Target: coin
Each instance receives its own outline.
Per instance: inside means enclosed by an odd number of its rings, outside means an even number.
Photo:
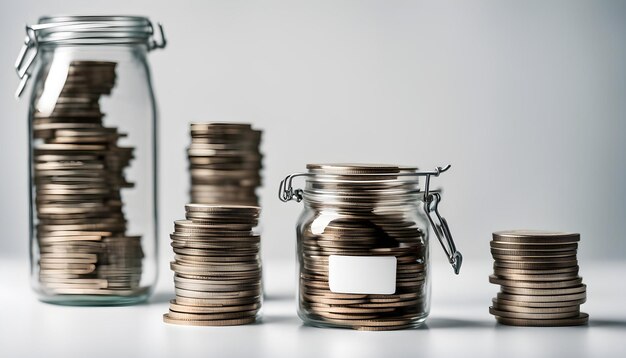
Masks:
[[[510,312],[529,313],[555,313],[574,312],[578,313],[580,309],[578,304],[573,304],[568,306],[546,307],[530,307],[511,304],[503,303],[506,302],[512,302],[504,300],[499,300],[496,298],[492,298],[493,308]]]
[[[530,243],[543,244],[555,244],[574,243],[580,241],[580,235],[576,233],[543,231],[537,230],[512,230],[508,231],[493,232],[493,241],[520,243],[526,244]]]
[[[583,282],[581,277],[572,278],[563,280],[547,281],[530,281],[516,280],[504,279],[494,275],[490,275],[489,282],[503,286],[512,287],[524,288],[543,289],[550,289],[565,288],[578,286]]]
[[[552,319],[521,319],[501,317],[496,315],[496,319],[499,323],[507,325],[524,326],[536,326],[540,327],[559,326],[569,326],[584,325],[588,323],[589,315],[586,313],[581,312],[577,317],[570,318]]]
[[[576,250],[563,250],[559,251],[553,250],[548,251],[540,250],[518,250],[508,249],[492,248],[491,252],[494,258],[506,259],[506,257],[510,257],[514,260],[519,260],[523,257],[534,258],[555,258],[572,256],[576,256]]]
[[[569,301],[542,302],[533,302],[521,301],[509,300],[501,298],[497,298],[498,302],[503,305],[510,306],[517,306],[533,308],[544,308],[567,307],[575,306],[577,307],[586,302],[586,298]]]
[[[493,271],[495,275],[499,278],[504,280],[521,281],[530,281],[534,282],[551,281],[566,281],[575,279],[579,276],[577,271],[568,272],[560,274],[517,274],[504,271],[496,268]]]
[[[494,263],[494,267],[513,269],[531,269],[546,270],[551,269],[566,268],[578,266],[578,260],[568,260],[570,261],[548,262],[540,262],[508,261],[497,261]]]
[[[176,302],[181,304],[188,305],[208,307],[221,307],[239,305],[257,304],[261,302],[261,296],[254,296],[238,298],[230,298],[226,299],[218,298],[214,299],[208,298],[190,298],[182,296],[176,297]]]
[[[561,268],[543,270],[521,269],[511,269],[494,267],[494,274],[502,276],[513,275],[540,275],[563,274],[577,274],[579,270],[578,265],[573,267]]]
[[[586,285],[582,284],[581,285],[568,288],[545,289],[537,288],[539,289],[527,288],[520,288],[504,286],[501,287],[501,292],[509,294],[524,295],[532,295],[537,296],[550,295],[550,296],[571,294],[580,293],[584,293],[586,290]]]
[[[234,312],[240,312],[260,309],[261,305],[258,303],[245,305],[225,306],[208,306],[186,305],[181,304],[175,300],[170,300],[170,310],[173,311],[185,313],[211,313]]]
[[[548,313],[529,313],[511,312],[507,311],[499,310],[493,307],[489,307],[489,313],[495,316],[504,318],[517,319],[547,320],[575,318],[579,316],[579,312],[570,312]]]
[[[180,325],[201,326],[228,326],[248,324],[256,322],[256,317],[249,317],[233,319],[215,320],[203,320],[181,319],[173,318],[168,314],[164,314],[163,319],[165,323],[176,324]]]
[[[572,294],[554,295],[537,295],[539,296],[531,295],[511,294],[500,292],[496,295],[500,299],[527,302],[556,302],[571,301],[583,299],[586,299],[586,292]]]
[[[547,244],[539,242],[533,243],[520,243],[497,241],[490,241],[490,247],[493,249],[518,250],[519,251],[540,251],[544,252],[549,251],[566,251],[577,250],[578,246],[578,243],[554,244]]]
[[[247,318],[256,316],[258,312],[257,310],[243,311],[232,312],[214,313],[184,313],[171,310],[168,314],[170,318],[175,319],[191,320],[204,321],[208,320],[210,321],[219,320],[236,319]]]

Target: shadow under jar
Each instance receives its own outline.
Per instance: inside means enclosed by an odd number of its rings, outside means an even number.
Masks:
[[[156,105],[152,89],[147,52],[165,45],[161,30],[160,43],[154,39],[154,27],[147,18],[128,16],[59,16],[40,18],[38,25],[27,26],[27,36],[15,66],[21,81],[17,94],[21,94],[28,80],[33,77],[33,88],[29,103],[31,268],[31,283],[41,301],[72,305],[105,305],[128,304],[144,301],[150,294],[157,279],[156,188]]]
[[[364,330],[390,330],[417,327],[425,321],[430,309],[430,278],[428,229],[430,224],[441,243],[456,273],[460,270],[462,257],[455,247],[446,222],[437,211],[440,193],[429,189],[430,178],[448,169],[439,168],[431,172],[418,172],[417,168],[392,165],[350,164],[309,164],[307,173],[289,175],[281,184],[278,195],[282,201],[304,201],[304,208],[297,225],[298,295],[298,314],[305,323],[321,327],[337,327]],[[292,188],[292,180],[300,176],[306,177],[304,190]],[[425,177],[425,189],[420,190],[418,177]]]

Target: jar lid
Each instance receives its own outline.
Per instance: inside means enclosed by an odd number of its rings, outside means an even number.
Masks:
[[[162,26],[158,23],[159,37],[158,41],[155,37],[155,28],[152,22],[146,17],[134,16],[45,16],[40,18],[38,24],[26,26],[26,37],[15,64],[17,73],[21,81],[16,93],[16,98],[21,95],[30,76],[29,69],[36,59],[39,47],[54,45],[66,46],[71,45],[116,45],[145,44],[148,50],[166,47],[166,41]]]

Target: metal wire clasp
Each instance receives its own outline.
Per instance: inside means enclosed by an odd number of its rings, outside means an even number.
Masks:
[[[425,176],[425,188],[423,198],[424,206],[424,210],[427,216],[435,234],[443,249],[455,273],[459,274],[463,259],[462,254],[457,250],[450,231],[449,227],[445,218],[441,216],[438,210],[438,206],[441,200],[441,196],[439,192],[430,193],[430,179],[432,175],[436,177],[449,169],[452,165],[448,165],[444,168],[438,166],[435,171],[427,172],[417,172],[416,175]]]
[[[153,35],[149,44],[149,50],[160,49],[161,49],[165,48],[167,44],[167,40],[165,36],[162,24],[159,21],[157,24],[159,32],[160,40],[161,41],[157,41],[157,40],[154,36],[154,26],[150,22],[150,26],[153,30]]]
[[[37,55],[38,51],[38,46],[37,37],[34,29],[30,26],[26,26],[26,36],[23,44],[16,61],[15,66],[17,74],[20,79],[20,82],[14,96],[18,99],[23,92],[26,85],[30,77],[29,70]]]
[[[292,182],[294,178],[301,176],[308,176],[308,173],[295,173],[288,176],[280,182],[278,194],[279,199],[283,202],[287,202],[293,200],[297,202],[301,202],[303,198],[303,189],[293,189]]]

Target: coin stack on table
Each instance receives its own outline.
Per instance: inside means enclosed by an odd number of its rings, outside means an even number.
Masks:
[[[313,319],[325,324],[362,330],[393,330],[413,327],[418,319],[425,318],[428,307],[427,271],[428,267],[425,233],[407,213],[401,209],[386,208],[380,211],[381,198],[392,200],[406,200],[408,193],[417,193],[417,182],[414,178],[401,182],[396,181],[396,173],[413,173],[417,168],[352,164],[332,165],[308,164],[309,173],[324,174],[319,181],[309,176],[305,193],[310,205],[329,206],[325,201],[332,197],[332,205],[328,207],[328,222],[306,226],[301,236],[299,307],[312,315]],[[394,256],[397,261],[395,292],[391,294],[365,294],[332,292],[329,283],[329,260],[332,255],[347,256]]]
[[[586,301],[586,287],[578,273],[577,249],[580,235],[576,233],[519,230],[495,232],[490,243],[492,255],[494,259],[494,274],[489,277],[490,282],[501,286],[501,290],[493,300],[493,305],[489,310],[500,324],[520,326],[567,326],[587,324],[589,315],[580,311],[580,305]]]
[[[164,314],[163,318],[165,323],[200,326],[218,326],[241,325],[255,322],[259,316],[262,300],[260,249],[260,236],[254,233],[253,228],[257,225],[260,209],[255,206],[188,204],[186,208],[186,220],[175,221],[175,231],[171,235],[172,243],[175,259],[170,265],[175,274],[174,279],[176,298],[170,302],[169,313]]]
[[[192,203],[244,205],[259,205],[256,190],[261,184],[262,155],[259,148],[262,134],[260,130],[253,129],[250,124],[228,123],[192,123],[190,127],[192,141],[188,150],[189,168],[191,176],[191,186],[190,195]]]
[[[83,61],[72,61],[69,66],[67,79],[50,114],[37,109],[33,113],[33,171],[35,186],[36,216],[37,220],[36,233],[40,253],[39,276],[42,290],[53,294],[118,295],[129,295],[138,293],[142,269],[142,258],[141,237],[126,235],[127,222],[124,216],[121,189],[132,188],[133,184],[126,181],[124,171],[133,158],[133,147],[118,147],[118,139],[125,136],[115,128],[105,126],[99,103],[101,96],[110,94],[115,85],[115,62]]]

